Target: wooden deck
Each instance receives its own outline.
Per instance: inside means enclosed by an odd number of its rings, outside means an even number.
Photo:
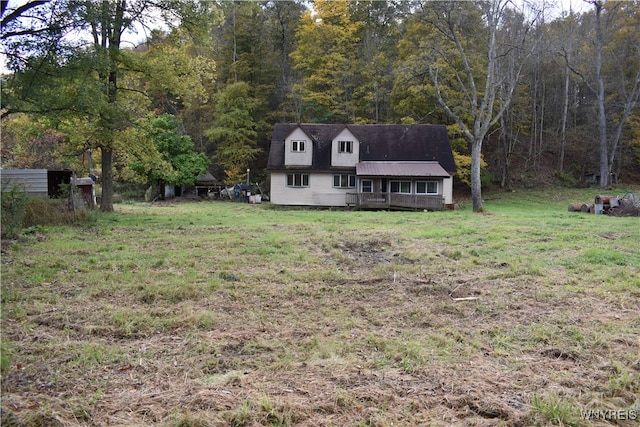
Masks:
[[[422,195],[410,194],[388,193],[346,193],[346,204],[349,206],[364,209],[400,209],[423,210],[440,210],[445,208],[444,200],[443,196],[437,195]]]

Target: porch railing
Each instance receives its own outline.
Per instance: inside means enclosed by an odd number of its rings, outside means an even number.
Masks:
[[[444,209],[445,206],[443,197],[439,195],[430,195],[408,194],[373,192],[371,193],[346,193],[346,204],[349,206],[368,209],[388,209],[393,208],[429,210],[435,210]]]

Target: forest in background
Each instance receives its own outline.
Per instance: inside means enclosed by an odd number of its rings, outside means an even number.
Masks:
[[[480,186],[497,185],[507,188],[615,183],[640,181],[640,118],[638,103],[640,80],[640,2],[587,0],[584,12],[563,11],[542,1],[528,2],[490,1],[468,2],[422,1],[175,1],[119,0],[109,1],[52,0],[29,1],[18,7],[2,2],[2,47],[8,71],[2,77],[2,168],[70,168],[83,175],[90,172],[89,153],[103,185],[102,210],[112,210],[113,181],[182,184],[206,170],[229,183],[245,180],[247,167],[252,170],[252,181],[268,182],[266,167],[271,131],[277,122],[447,124],[456,155],[460,181],[478,195]],[[126,41],[133,30],[146,39],[134,45]]]

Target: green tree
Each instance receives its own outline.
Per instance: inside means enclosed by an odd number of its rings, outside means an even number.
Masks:
[[[199,152],[206,152],[209,142],[203,132],[211,125],[212,117],[211,97],[215,90],[215,85],[218,77],[210,39],[201,37],[193,37],[186,27],[174,28],[170,33],[154,31],[144,45],[138,47],[138,68],[143,71],[129,76],[132,80],[129,86],[138,87],[150,97],[152,109],[157,113],[165,113],[173,115],[178,119],[182,133],[189,135]]]
[[[391,104],[391,97],[394,81],[393,65],[398,59],[398,44],[401,34],[401,24],[410,11],[411,3],[407,2],[383,1],[354,2],[351,7],[352,20],[358,23],[356,69],[357,69],[353,99],[356,121],[362,123],[385,123],[394,120]]]
[[[198,175],[206,173],[209,160],[204,154],[195,152],[193,143],[190,137],[179,133],[179,123],[173,115],[166,114],[149,120],[149,130],[146,136],[153,144],[153,149],[139,155],[137,159],[130,164],[131,169],[154,184],[164,184],[180,186],[194,184]]]
[[[346,123],[355,121],[355,114],[353,102],[353,93],[355,89],[354,71],[357,38],[359,23],[351,21],[350,10],[350,2],[346,0],[331,1],[325,0],[316,0],[313,4],[313,9],[306,12],[303,17],[297,35],[297,48],[291,55],[294,62],[294,67],[301,75],[301,86],[299,90],[302,100],[299,120],[328,123]]]
[[[295,120],[300,115],[296,115],[296,103],[292,101],[292,91],[295,80],[292,68],[292,61],[290,55],[295,50],[295,42],[296,32],[303,14],[306,9],[301,0],[293,1],[272,0],[265,3],[266,32],[269,43],[267,61],[275,72],[273,81],[274,91],[269,98],[268,108],[271,113],[270,119],[279,122]]]
[[[262,151],[257,144],[259,132],[264,129],[266,123],[255,120],[253,115],[260,106],[259,100],[251,96],[249,83],[243,82],[237,82],[227,86],[216,95],[215,104],[215,119],[212,127],[206,131],[207,136],[218,143],[213,161],[227,174],[227,183],[236,183],[257,156]]]
[[[72,116],[86,125],[88,146],[100,150],[102,194],[101,211],[113,211],[114,153],[127,147],[119,140],[134,123],[140,104],[146,96],[136,87],[126,87],[127,75],[138,70],[134,56],[128,50],[123,48],[123,37],[126,32],[134,29],[134,24],[149,25],[151,20],[156,20],[152,12],[157,11],[170,19],[194,16],[201,12],[200,3],[171,1],[154,3],[143,0],[104,0],[100,1],[80,0],[52,0],[43,21],[55,22],[53,36],[44,31],[46,49],[30,50],[28,46],[37,46],[38,34],[30,33],[20,34],[19,28],[27,29],[32,23],[30,19],[12,21],[16,27],[11,38],[12,45],[21,47],[20,56],[10,62],[15,72],[9,82],[7,113],[18,111]],[[89,35],[91,43],[87,45],[86,40],[81,39],[70,45],[70,39],[59,36],[73,31]],[[60,11],[65,11],[63,20],[59,18]]]

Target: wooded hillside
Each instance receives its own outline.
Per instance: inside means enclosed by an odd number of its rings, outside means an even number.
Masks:
[[[471,2],[413,1],[163,1],[152,4],[144,0],[112,1],[49,0],[27,2],[17,9],[2,2],[2,46],[9,72],[2,77],[2,167],[69,167],[87,173],[87,153],[91,150],[104,186],[103,211],[112,209],[110,196],[113,180],[149,180],[150,175],[137,173],[134,164],[172,168],[166,154],[172,151],[154,138],[152,120],[168,113],[177,119],[176,134],[190,137],[194,149],[210,159],[209,171],[228,182],[240,181],[249,167],[254,181],[268,180],[265,169],[271,130],[276,122],[447,124],[456,152],[460,181],[471,186],[475,204],[481,185],[521,186],[598,184],[605,187],[617,181],[640,182],[640,2],[585,0],[580,13],[539,2],[522,2],[520,8],[502,0]],[[179,170],[165,176],[185,176]]]

